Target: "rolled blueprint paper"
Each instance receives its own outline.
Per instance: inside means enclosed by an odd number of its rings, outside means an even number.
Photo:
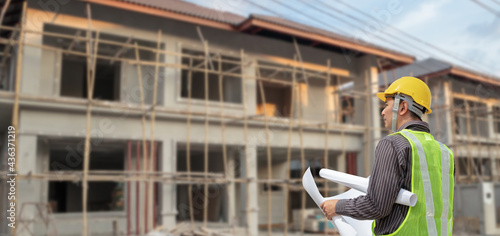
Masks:
[[[322,208],[320,206],[325,200],[319,191],[312,175],[309,167],[304,174],[302,182],[303,183],[303,187],[320,209]],[[331,221],[334,225],[337,230],[339,231],[340,235],[357,235],[357,231],[349,224],[345,220],[342,216],[335,216]]]
[[[321,169],[319,174],[322,177],[329,180],[357,190],[362,192],[367,193],[369,178],[365,178],[336,171],[327,169]],[[407,190],[401,189],[396,199],[396,203],[399,204],[414,207],[417,201],[417,195]]]
[[[369,182],[368,178],[365,178],[341,172],[323,168],[323,169],[320,170],[319,174],[321,177],[329,180],[357,190],[362,192],[365,193],[367,192]]]
[[[372,230],[372,226],[373,220],[359,220],[346,216],[342,216],[348,224],[352,226],[357,232],[357,236],[371,236],[373,235]],[[337,199],[350,199],[358,197],[366,194],[360,191],[354,189],[350,189],[350,190],[335,196],[325,198],[325,202],[326,200]]]

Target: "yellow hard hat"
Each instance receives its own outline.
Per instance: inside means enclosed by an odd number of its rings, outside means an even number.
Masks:
[[[402,77],[392,83],[384,92],[377,93],[378,98],[385,102],[387,96],[398,94],[404,94],[412,97],[413,101],[418,104],[426,108],[425,114],[429,114],[433,111],[430,109],[431,105],[431,93],[429,88],[426,83],[419,79],[414,77]]]

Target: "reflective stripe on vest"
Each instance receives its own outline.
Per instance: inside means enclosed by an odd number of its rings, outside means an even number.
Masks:
[[[448,228],[448,222],[449,200],[449,175],[444,173],[448,173],[450,170],[450,158],[445,158],[450,156],[450,154],[448,150],[445,145],[439,142],[438,142],[440,146],[441,150],[441,159],[442,171],[443,175],[442,176],[443,191],[442,195],[443,203],[443,209],[441,219],[441,235],[447,235],[448,233],[447,226]]]
[[[427,226],[428,234],[432,236],[433,235],[438,236],[436,226],[434,219],[434,211],[435,213],[432,191],[431,183],[428,170],[427,162],[424,150],[420,142],[414,135],[407,131],[404,130],[400,132],[412,140],[416,147],[419,157],[424,190],[427,214],[426,215]]]

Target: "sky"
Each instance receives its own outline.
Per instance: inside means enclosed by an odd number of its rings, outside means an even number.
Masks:
[[[388,0],[384,1],[352,0],[183,0],[203,6],[233,13],[247,17],[251,14],[261,14],[284,18],[295,22],[320,28],[392,49],[414,56],[419,60],[431,57],[438,59],[488,75],[500,78],[500,0]],[[489,10],[483,8],[480,4],[488,6]]]

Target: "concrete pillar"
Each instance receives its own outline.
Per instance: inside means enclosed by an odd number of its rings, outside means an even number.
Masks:
[[[176,201],[177,189],[175,184],[162,184],[161,189],[161,214],[162,224],[169,228],[173,228],[176,224],[176,218],[177,212]],[[166,138],[162,140],[162,150],[161,155],[158,156],[161,158],[161,171],[166,172],[176,172],[177,162],[176,143],[174,139],[170,138]]]
[[[23,48],[23,57],[21,77],[21,93],[26,94],[35,95],[39,94],[40,86],[41,67],[42,57],[42,48],[27,46],[25,45]],[[41,31],[43,28],[44,21],[38,18],[34,19],[34,11],[29,10],[27,13],[27,19],[26,30],[34,30]],[[23,40],[27,44],[42,45],[42,35],[36,34],[25,34]]]
[[[247,187],[243,183],[240,188],[241,196],[241,201],[242,205],[247,205],[243,208],[241,213],[242,217],[244,223],[245,221],[250,236],[254,236],[258,235],[258,186],[256,181],[257,179],[257,147],[248,147],[248,153],[245,153],[245,149],[240,150],[240,164],[241,162],[240,169],[241,175],[252,180],[248,183],[249,187],[247,192]]]
[[[355,98],[355,108],[354,123],[358,125],[364,125],[371,128],[380,128],[380,117],[379,100],[376,94],[379,90],[378,79],[378,71],[376,62],[374,57],[368,55],[359,59],[358,64],[357,77],[354,82],[354,90],[357,92],[362,93],[369,96]],[[367,129],[365,138],[366,142],[364,146],[365,147],[361,154],[358,163],[363,170],[365,170],[359,174],[365,176],[369,175],[374,155],[375,148],[381,136],[381,131],[377,129]]]
[[[256,113],[257,101],[257,93],[254,91],[257,91],[257,83],[255,79],[250,79],[246,78],[248,79],[243,79],[244,86],[246,98],[245,97],[247,111],[247,115],[255,115]],[[251,65],[242,69],[242,74],[245,76],[256,76],[256,71],[255,60]],[[246,63],[248,59],[245,59],[245,63]]]
[[[486,104],[487,108],[488,131],[488,135],[490,139],[496,139],[497,133],[496,135],[495,129],[493,113],[493,108],[492,104]],[[489,149],[488,153],[490,156],[492,177],[494,178],[498,176],[496,163],[497,158],[497,152],[496,148],[492,147],[489,147]],[[492,150],[495,150],[495,154],[493,156],[492,154]]]
[[[440,126],[445,130],[445,134],[446,138],[441,141],[443,142],[449,146],[453,146],[453,137],[453,128],[452,124],[454,117],[452,117],[451,108],[452,108],[452,98],[451,100],[452,93],[451,86],[449,81],[445,81],[444,80],[443,85],[444,98],[443,96],[445,108],[446,107],[451,109],[449,109],[445,109],[445,118],[446,122],[441,123],[446,126]]]
[[[341,154],[337,156],[337,170],[344,173],[346,172],[346,156],[342,154]],[[339,189],[339,193],[346,191],[348,189],[344,185],[338,184]]]
[[[21,225],[20,226],[22,220],[30,220],[37,217],[38,213],[35,206],[23,205],[29,202],[38,202],[42,201],[41,196],[41,185],[39,181],[31,180],[32,181],[24,180],[17,180],[17,184],[16,189],[17,193],[16,200],[17,200],[16,207],[17,214],[16,227],[20,232],[15,235],[19,236],[30,235],[26,230],[20,231]],[[37,165],[37,139],[36,135],[21,134],[16,136],[18,139],[18,147],[16,148],[17,156],[17,160],[18,174],[37,173],[40,165]],[[29,225],[27,228],[32,232],[34,232],[34,224],[25,223]],[[22,213],[22,219],[19,217]]]
[[[494,183],[490,182],[483,182],[481,188],[482,189],[483,207],[484,217],[483,215],[484,223],[484,231],[485,235],[500,235],[500,228],[497,224],[497,219],[496,210],[497,210],[495,202],[495,192]]]
[[[493,112],[493,108],[492,104],[486,104],[487,112],[487,116],[488,124],[487,122],[488,130],[488,135],[490,139],[495,139],[496,134],[495,132],[494,123]]]
[[[181,72],[181,68],[166,67],[164,70],[164,74],[163,79],[164,77],[163,88],[164,93],[163,100],[163,104],[168,107],[175,106],[177,100],[180,96]],[[179,43],[174,40],[165,39],[165,50],[167,51],[180,53],[182,47]],[[182,61],[180,56],[170,55],[164,55],[164,63],[180,64]]]

